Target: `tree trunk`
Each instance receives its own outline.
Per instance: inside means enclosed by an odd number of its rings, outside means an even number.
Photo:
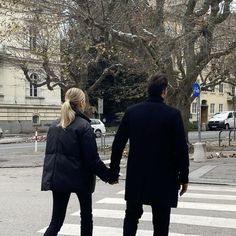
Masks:
[[[189,142],[188,137],[188,127],[190,114],[191,100],[187,93],[183,93],[177,92],[173,93],[169,92],[166,101],[167,104],[176,108],[179,110],[180,110],[182,117],[184,125],[186,137],[188,142]]]

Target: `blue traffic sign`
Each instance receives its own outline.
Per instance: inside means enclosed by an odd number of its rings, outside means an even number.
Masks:
[[[201,92],[200,85],[196,82],[192,84],[192,96],[197,97],[200,95],[200,90]]]

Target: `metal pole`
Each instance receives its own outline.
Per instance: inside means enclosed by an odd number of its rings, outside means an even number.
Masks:
[[[236,108],[235,107],[235,95],[234,93],[233,100],[233,104],[234,110],[233,114],[234,120],[234,142],[236,138],[235,129],[236,122],[235,119],[235,112]]]
[[[106,153],[106,149],[105,151],[106,143],[106,136],[107,135],[103,134],[104,142],[103,140],[104,148],[104,156]]]
[[[37,127],[36,125],[35,134],[35,152],[37,152],[38,148],[38,143],[37,145],[38,137]]]
[[[201,104],[200,99],[200,95],[199,93],[198,100],[198,109],[197,113],[198,127],[198,141],[201,142]]]

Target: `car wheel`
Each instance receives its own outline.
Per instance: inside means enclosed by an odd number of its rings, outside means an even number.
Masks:
[[[97,138],[101,137],[102,132],[100,131],[102,130],[97,130],[95,131],[95,135]]]
[[[225,129],[227,130],[231,129],[230,128],[229,124],[225,124]]]

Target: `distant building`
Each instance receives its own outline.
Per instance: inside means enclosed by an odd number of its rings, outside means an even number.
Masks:
[[[220,83],[222,84],[213,87],[211,91],[202,91],[200,95],[201,113],[201,120],[202,128],[205,129],[208,121],[214,114],[224,111],[234,110],[234,103],[233,101],[235,92],[234,91],[234,86],[231,85],[226,83]],[[197,122],[198,103],[196,98],[192,103],[191,105],[190,118],[190,122]]]
[[[38,130],[46,131],[53,120],[54,120],[59,116],[61,101],[61,93],[60,88],[56,88],[52,91],[49,91],[46,86],[41,87],[37,87],[27,81],[21,69],[14,66],[14,59],[2,48],[0,55],[1,60],[0,67],[0,126],[5,133],[29,133],[34,131],[37,125]],[[31,65],[35,64],[34,69],[30,75],[35,83],[39,83],[42,75],[40,69],[36,67],[36,61]]]
[[[7,6],[0,8],[0,126],[5,133],[32,133],[36,128],[40,131],[46,131],[53,120],[57,119],[60,115],[61,99],[61,91],[60,87],[56,87],[52,90],[48,89],[46,84],[40,87],[36,86],[44,81],[47,75],[42,67],[42,57],[40,58],[36,52],[42,50],[39,48],[41,41],[46,37],[43,33],[43,27],[37,24],[37,12],[43,12],[34,10],[35,14],[28,14],[20,10],[21,5],[16,7],[15,14],[13,10],[8,14]],[[55,47],[50,46],[50,50],[59,50],[59,38],[57,38],[55,33],[53,36],[54,41],[49,39],[49,42],[55,42]],[[30,79],[28,81],[21,67],[24,65],[28,68],[27,75]],[[50,61],[53,68],[59,68]]]

